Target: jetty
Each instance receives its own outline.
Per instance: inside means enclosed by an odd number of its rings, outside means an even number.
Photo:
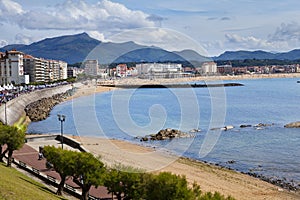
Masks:
[[[227,87],[240,86],[244,86],[243,84],[239,83],[221,83],[211,84],[213,83],[207,84],[192,84],[186,83],[188,84],[99,84],[99,86],[108,87],[114,87],[128,89],[135,88],[139,89],[146,88],[200,88],[217,87]]]

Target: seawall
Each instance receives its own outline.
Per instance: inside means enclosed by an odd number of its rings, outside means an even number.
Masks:
[[[17,121],[23,116],[25,115],[25,113],[24,108],[29,104],[43,98],[51,97],[56,94],[63,93],[70,89],[72,89],[72,84],[67,84],[69,85],[64,85],[52,88],[48,88],[31,92],[27,94],[23,94],[16,98],[7,102],[6,105],[6,112],[5,111],[5,104],[2,104],[0,108],[0,122],[1,120],[4,124],[5,122],[5,112],[7,119],[7,123],[8,125],[12,125]]]

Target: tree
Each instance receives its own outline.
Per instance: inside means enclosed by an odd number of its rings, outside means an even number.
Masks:
[[[186,178],[183,176],[179,176],[172,174],[168,172],[162,172],[158,175],[154,176],[152,180],[147,184],[147,195],[146,199],[167,200],[180,199],[189,200],[196,199],[196,197],[193,191],[193,190],[188,188],[188,184]]]
[[[147,175],[140,170],[129,167],[122,166],[118,165],[120,166],[116,166],[112,169],[108,170],[105,177],[104,186],[106,186],[108,190],[112,195],[116,195],[117,199],[120,200],[123,198],[124,200],[129,199],[141,199],[144,193],[143,177]]]
[[[3,145],[6,144],[7,147],[5,151],[1,152],[0,160],[1,158],[1,161],[7,152],[8,154],[7,166],[9,167],[11,166],[13,151],[20,149],[24,144],[25,142],[25,129],[19,129],[18,127],[5,125],[1,125],[0,128],[0,141],[1,145]],[[1,147],[1,151],[2,150],[2,146]]]
[[[2,152],[4,146],[6,142],[7,134],[7,132],[5,126],[1,124],[0,127],[0,162],[3,162],[3,159],[8,150],[7,148],[6,150]]]
[[[62,195],[63,190],[66,179],[74,174],[75,162],[76,154],[79,152],[76,152],[68,150],[64,150],[60,148],[56,148],[53,146],[45,146],[43,150],[43,153],[48,162],[50,162],[55,170],[60,176],[61,180],[58,187],[56,194],[61,195]]]
[[[104,164],[98,159],[94,157],[91,153],[82,152],[76,154],[75,162],[74,167],[75,172],[73,177],[73,181],[81,187],[82,191],[82,195],[81,199],[84,200],[88,200],[89,192],[90,189],[92,185],[96,187],[102,184],[105,170]]]

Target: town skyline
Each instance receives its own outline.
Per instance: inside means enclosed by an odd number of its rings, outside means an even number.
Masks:
[[[260,50],[275,52],[283,52],[292,50],[300,47],[300,29],[298,8],[300,3],[294,0],[290,0],[283,2],[266,0],[262,1],[247,0],[243,1],[236,0],[232,1],[221,0],[212,2],[191,0],[185,3],[176,0],[171,2],[157,0],[148,2],[133,0],[89,0],[61,1],[55,0],[50,2],[33,0],[25,3],[20,0],[0,0],[0,16],[2,32],[0,42],[0,47],[10,44],[28,44],[48,38],[64,35],[69,35],[86,32],[92,37],[104,42],[109,41],[115,42],[115,35],[124,32],[139,30],[142,34],[143,29],[149,31],[149,27],[154,28],[152,32],[145,39],[143,34],[123,37],[122,40],[133,41],[142,44],[158,38],[165,40],[167,34],[163,30],[168,30],[188,38],[206,50],[208,56],[216,56],[226,51],[247,50],[253,51]],[[168,34],[170,42],[178,40],[178,35],[172,35]]]

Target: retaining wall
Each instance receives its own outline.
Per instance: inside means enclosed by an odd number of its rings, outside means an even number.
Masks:
[[[54,95],[59,93],[63,93],[70,89],[72,89],[72,84],[67,84],[69,85],[64,85],[52,88],[48,88],[40,90],[38,90],[25,94],[23,94],[16,98],[7,102],[6,105],[6,109],[7,123],[8,125],[12,125],[17,121],[23,116],[25,115],[25,113],[24,108],[29,104],[40,99],[50,97]],[[5,122],[5,104],[2,104],[0,108],[0,119],[4,124]]]

